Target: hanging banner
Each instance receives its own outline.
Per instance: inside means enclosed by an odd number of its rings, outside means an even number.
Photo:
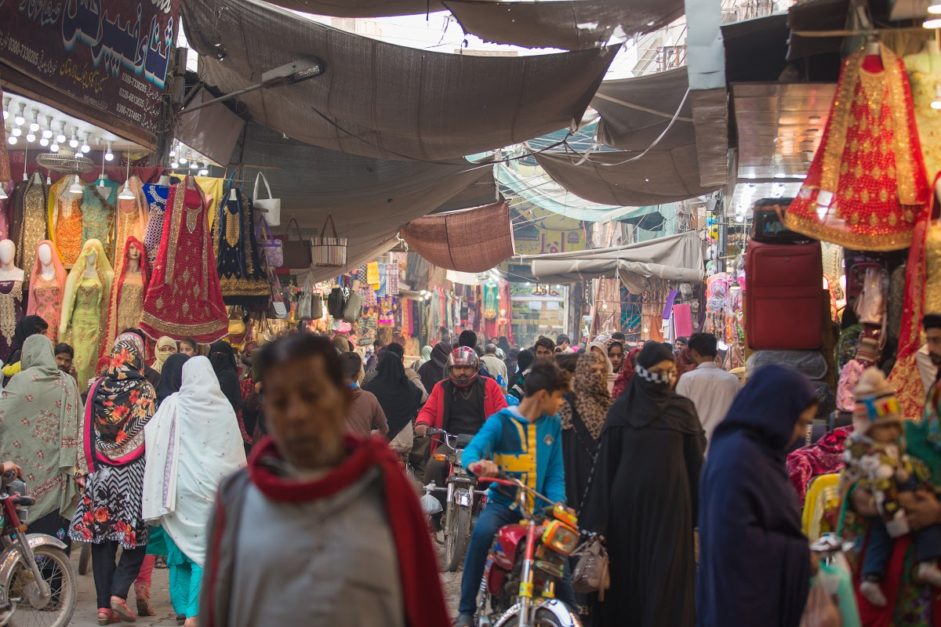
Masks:
[[[159,128],[162,96],[170,79],[170,64],[178,33],[180,0],[62,0],[38,2],[15,0],[0,0],[0,62],[4,67],[0,71],[7,88],[59,108],[72,115],[90,121],[149,147],[155,144]]]

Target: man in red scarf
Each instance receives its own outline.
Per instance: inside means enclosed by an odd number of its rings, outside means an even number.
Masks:
[[[397,457],[379,439],[361,439],[344,433],[351,396],[335,349],[328,339],[301,332],[278,340],[261,350],[258,366],[264,390],[264,409],[271,437],[256,445],[247,469],[226,480],[220,488],[214,515],[202,591],[200,624],[206,627],[244,627],[264,625],[386,625],[396,627],[442,627],[450,625],[428,529],[417,497],[399,467]]]

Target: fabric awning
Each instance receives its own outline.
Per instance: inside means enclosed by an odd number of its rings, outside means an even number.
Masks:
[[[340,236],[349,238],[348,267],[355,267],[391,249],[396,243],[395,237],[399,229],[411,220],[430,213],[478,181],[492,176],[490,164],[474,165],[461,160],[451,164],[382,160],[345,154],[285,139],[280,135],[256,124],[249,124],[240,160],[237,153],[232,165],[242,165],[243,187],[249,193],[257,171],[263,171],[270,183],[273,195],[282,201],[281,231],[285,231],[291,218],[297,219],[305,236],[321,228],[328,214],[332,214]],[[342,269],[314,268],[314,277],[322,280],[341,273]]]
[[[254,91],[238,97],[255,121],[303,142],[344,152],[387,159],[444,160],[506,146],[578,123],[620,46],[537,56],[499,57],[440,53],[394,45],[331,28],[258,0],[189,0],[181,7],[188,42],[200,54],[199,73],[201,80],[227,94],[258,83],[263,72],[311,55],[322,61],[326,71],[320,76],[298,83]]]
[[[701,240],[697,232],[691,231],[675,235],[625,246],[528,257],[522,258],[531,262],[532,274],[538,281],[548,283],[569,283],[592,278],[613,277],[616,272],[623,284],[633,293],[643,292],[648,278],[654,278],[678,281],[700,281],[704,275],[704,265]]]
[[[466,33],[470,33],[490,42],[533,48],[556,48],[574,50],[603,46],[614,35],[618,37],[629,37],[659,29],[683,15],[683,0],[566,0],[547,2],[495,2],[491,0],[442,0],[444,4],[456,18]]]
[[[465,272],[483,272],[514,256],[513,237],[509,208],[506,201],[472,209],[428,216],[411,221],[401,231],[401,235],[413,250],[438,267]]]
[[[443,10],[443,7],[438,0],[267,0],[272,4],[280,6],[287,9],[327,16],[355,18],[360,17],[383,17],[424,14]]]

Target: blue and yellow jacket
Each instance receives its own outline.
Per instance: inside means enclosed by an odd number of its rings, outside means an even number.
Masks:
[[[561,423],[558,415],[544,416],[532,423],[520,414],[517,407],[507,407],[489,417],[482,428],[464,450],[462,456],[462,464],[465,468],[482,459],[492,459],[507,474],[516,478],[547,497],[554,503],[564,503],[566,498],[561,436]],[[494,486],[489,492],[490,502],[507,506],[515,502],[512,494],[505,488]]]

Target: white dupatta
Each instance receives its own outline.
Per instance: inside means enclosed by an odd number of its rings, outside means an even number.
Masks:
[[[146,466],[142,507],[144,520],[159,522],[177,545],[189,559],[202,566],[205,560],[208,524],[218,485],[223,478],[247,464],[236,415],[220,388],[209,360],[204,357],[192,357],[183,365],[181,390],[166,399],[145,428],[146,440]]]

